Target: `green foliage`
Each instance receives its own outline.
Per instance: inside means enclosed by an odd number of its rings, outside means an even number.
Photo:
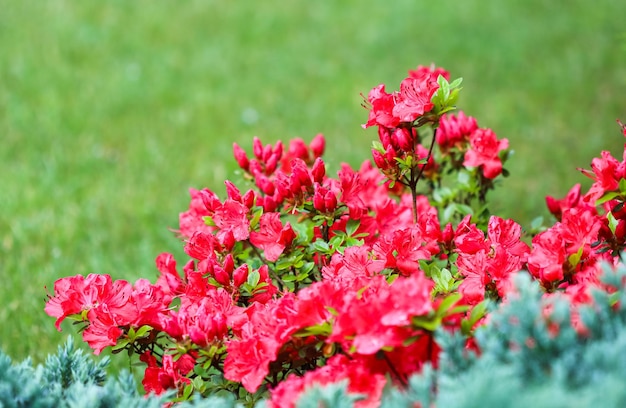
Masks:
[[[384,393],[381,406],[385,408],[409,408],[415,405],[462,408],[501,406],[512,407],[589,407],[602,400],[602,407],[626,407],[626,388],[622,385],[626,374],[626,293],[624,286],[626,279],[626,266],[620,264],[614,271],[606,265],[602,281],[607,289],[594,292],[594,305],[575,307],[567,300],[558,296],[542,297],[542,289],[523,272],[516,277],[517,295],[497,307],[490,315],[488,323],[476,330],[475,336],[481,351],[480,355],[467,350],[465,337],[460,333],[437,332],[437,340],[443,349],[438,369],[426,366],[421,374],[412,377],[405,390],[390,386]],[[340,401],[345,389],[335,386],[319,388],[303,397],[325,402],[328,408],[345,406],[344,402],[333,405],[332,401]],[[579,317],[582,325],[572,324]]]

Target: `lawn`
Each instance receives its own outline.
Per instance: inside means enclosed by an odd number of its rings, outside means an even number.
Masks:
[[[328,139],[327,162],[333,172],[343,160],[355,166],[368,157],[375,131],[360,128],[368,113],[360,106],[360,94],[383,82],[393,91],[409,69],[433,62],[464,78],[460,107],[502,137],[508,138],[515,154],[507,166],[512,174],[493,196],[493,208],[500,216],[513,217],[526,226],[535,215],[544,214],[544,195],[563,196],[574,182],[590,185],[575,169],[586,166],[603,149],[619,152],[624,141],[614,120],[626,117],[626,30],[623,24],[626,6],[622,0],[570,0],[566,5],[538,0],[515,2],[480,0],[426,2],[417,0],[267,1],[70,1],[0,0],[0,278],[0,347],[18,360],[30,355],[38,363],[75,329],[64,324],[64,333],[56,332],[53,319],[42,312],[47,291],[58,277],[95,272],[133,281],[139,277],[155,278],[154,258],[161,252],[172,252],[183,262],[182,248],[170,229],[177,226],[178,213],[187,209],[189,187],[209,187],[222,194],[223,180],[233,175],[232,142],[236,142],[249,150],[255,134],[267,143],[299,136],[308,140],[321,131]]]

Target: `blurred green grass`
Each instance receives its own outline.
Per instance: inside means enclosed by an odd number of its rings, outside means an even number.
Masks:
[[[60,334],[43,311],[45,292],[58,277],[95,272],[133,281],[139,277],[155,278],[154,258],[162,251],[172,252],[183,260],[181,246],[168,228],[177,226],[178,213],[187,209],[189,187],[209,187],[222,194],[224,181],[235,169],[230,153],[233,141],[249,149],[254,134],[267,142],[299,136],[309,140],[320,131],[328,137],[327,162],[335,170],[343,160],[355,166],[367,157],[376,132],[359,128],[366,118],[360,95],[382,82],[392,91],[408,71],[419,64],[437,63],[465,80],[459,107],[508,140],[516,152],[508,166],[511,176],[492,197],[497,213],[527,223],[543,210],[545,194],[563,196],[575,182],[588,183],[574,168],[586,166],[603,148],[619,155],[623,141],[614,119],[626,119],[626,30],[623,26],[626,5],[621,1],[506,2],[480,0],[427,2],[419,0],[378,1],[186,1],[70,1],[0,0],[0,300],[0,347],[18,360],[30,355],[38,362],[75,329],[66,324]]]

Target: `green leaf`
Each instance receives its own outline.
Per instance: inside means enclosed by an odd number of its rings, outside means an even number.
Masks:
[[[142,325],[136,332],[136,338],[142,338],[147,336],[149,332],[154,328],[148,325]]]
[[[442,319],[440,316],[435,315],[433,316],[415,316],[411,319],[414,326],[422,328],[429,331],[434,332],[441,325]]]
[[[487,300],[483,300],[483,301],[474,306],[471,311],[469,317],[461,321],[461,326],[462,332],[466,335],[470,334],[473,327],[480,319],[486,315],[490,302]]]
[[[256,269],[248,274],[247,283],[249,285],[254,288],[256,287],[260,279],[260,274]]]
[[[352,236],[357,230],[360,225],[360,220],[356,219],[349,219],[346,225],[346,233],[348,236]]]
[[[614,199],[619,196],[620,196],[620,193],[613,191],[609,191],[611,192],[606,192],[603,196],[596,200],[595,205],[598,206],[604,203]]]
[[[325,241],[321,239],[317,240],[311,244],[311,248],[312,248],[314,252],[320,252],[325,254],[330,252],[330,248],[329,244]]]
[[[618,220],[616,219],[612,213],[613,212],[608,212],[606,215],[606,219],[607,217],[609,228],[614,235],[618,224]]]

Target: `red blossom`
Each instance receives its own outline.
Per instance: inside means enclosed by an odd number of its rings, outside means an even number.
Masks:
[[[169,389],[177,389],[183,385],[190,384],[191,380],[185,376],[194,368],[195,360],[190,355],[186,354],[175,361],[171,354],[164,355],[162,361],[162,366],[159,366],[155,358],[149,352],[145,352],[140,358],[147,365],[142,383],[146,392],[151,393],[160,394]]]
[[[219,230],[216,235],[220,242],[223,242],[227,236],[231,232],[235,240],[240,241],[248,239],[250,223],[248,219],[248,214],[249,210],[246,206],[239,202],[228,198],[220,207],[216,209],[213,215],[213,221]]]
[[[436,140],[441,149],[445,151],[453,147],[462,148],[465,143],[469,142],[470,135],[478,129],[478,127],[476,119],[470,116],[466,116],[463,111],[459,111],[457,115],[451,114],[445,114],[441,117],[437,131],[437,139]]]
[[[471,148],[465,154],[465,159],[463,165],[469,167],[480,167],[483,175],[487,178],[492,179],[497,177],[502,171],[502,163],[499,157],[500,152],[508,148],[508,140],[504,139],[498,140],[494,132],[490,129],[478,129],[471,134],[470,139]]]
[[[412,122],[432,109],[434,105],[431,101],[432,97],[438,89],[439,86],[435,79],[433,80],[431,75],[427,74],[420,78],[410,77],[403,80],[400,85],[400,93],[395,95],[396,102],[392,112],[394,116],[399,118],[400,122]]]
[[[271,391],[271,407],[278,408],[295,408],[299,397],[309,389],[316,385],[321,386],[345,380],[349,381],[347,389],[349,394],[363,395],[367,398],[355,402],[355,408],[374,408],[379,406],[386,380],[383,374],[370,372],[363,360],[351,360],[342,355],[337,355],[330,358],[324,366],[308,372],[302,377],[291,375]]]
[[[295,233],[288,221],[284,227],[281,222],[279,213],[273,213],[264,213],[261,217],[259,223],[259,232],[254,231],[250,233],[250,240],[253,245],[263,250],[267,260],[271,262],[275,262],[283,252],[285,248],[291,244],[295,237]]]

